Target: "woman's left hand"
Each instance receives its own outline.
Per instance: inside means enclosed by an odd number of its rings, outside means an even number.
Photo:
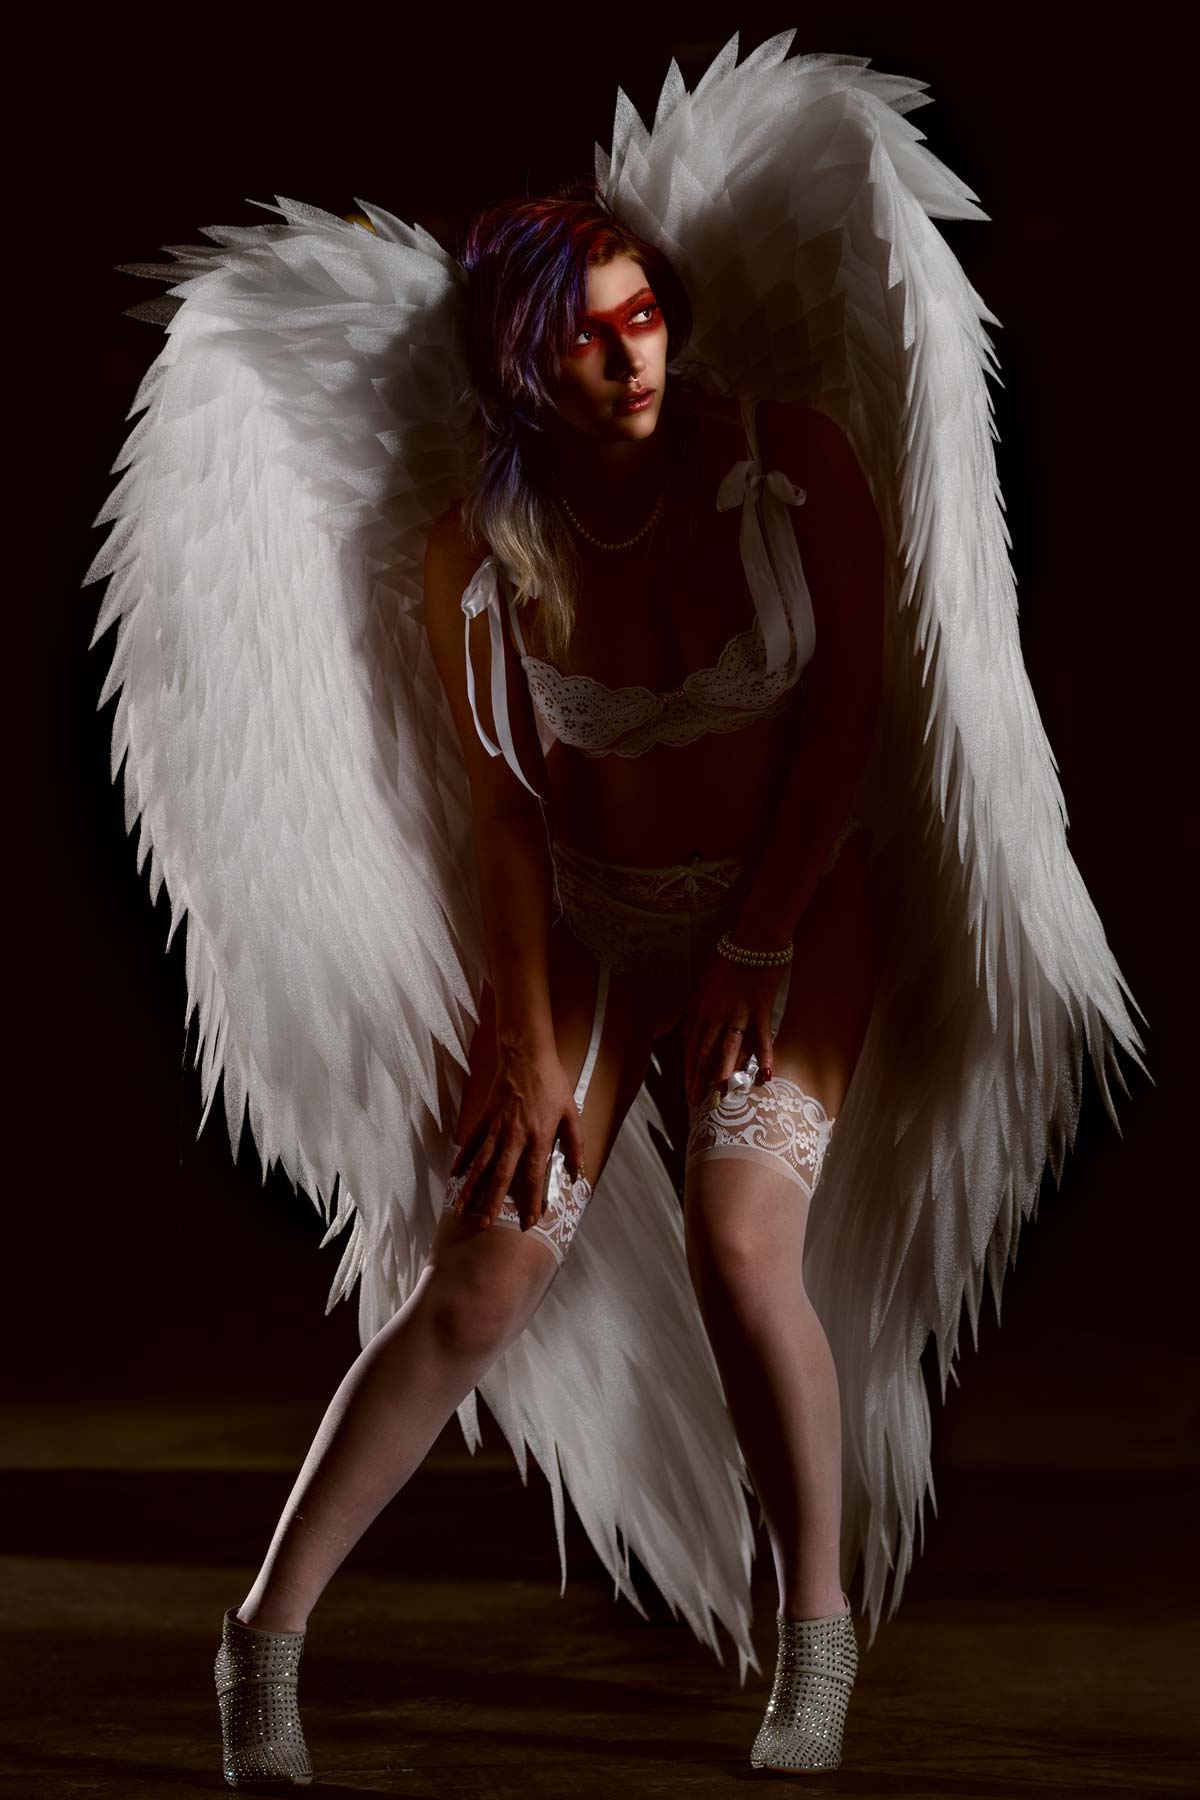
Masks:
[[[772,1017],[778,990],[788,966],[784,964],[755,966],[733,962],[714,951],[703,969],[687,1013],[684,1028],[685,1052],[685,1087],[690,1106],[700,1105],[717,1086],[724,1096],[729,1078],[737,1069],[744,1069],[752,1051],[758,1060],[760,1082],[770,1079],[773,1057]]]

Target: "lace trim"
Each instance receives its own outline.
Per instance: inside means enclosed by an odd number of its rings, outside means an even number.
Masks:
[[[769,1158],[811,1197],[816,1187],[835,1122],[815,1096],[808,1095],[796,1082],[778,1075],[760,1086],[735,1087],[717,1106],[699,1108],[694,1112],[685,1151],[685,1167],[700,1158],[740,1157]]]
[[[708,952],[727,924],[730,894],[746,867],[741,858],[693,859],[690,863],[656,867],[613,864],[590,858],[555,839],[553,847],[557,900],[574,935],[608,968],[658,987],[685,984],[697,957]]]
[[[660,987],[685,985],[730,922],[731,895],[747,866],[742,858],[692,859],[689,863],[661,866],[624,865],[591,857],[556,838],[552,843],[557,904],[574,934],[604,967]],[[851,813],[842,827],[822,873],[831,872],[848,837],[864,827],[864,820]]]
[[[564,1151],[556,1143],[551,1159],[554,1166],[546,1208],[539,1220],[529,1231],[543,1240],[561,1267],[592,1195],[592,1186],[584,1176],[573,1183],[567,1178]],[[520,1211],[507,1195],[494,1217],[494,1223],[521,1230]],[[462,1175],[448,1177],[443,1213],[452,1210],[466,1180],[466,1171]]]
[[[613,689],[588,675],[565,675],[553,665],[528,655],[521,656],[533,705],[558,740],[593,757],[612,753],[629,757],[640,755],[658,743],[681,745],[709,733],[739,730],[757,719],[776,716],[786,710],[801,670],[794,654],[784,666],[768,675],[761,629],[757,623],[729,640],[715,666],[689,674],[680,688],[658,693],[640,684]]]
[[[629,865],[595,858],[555,837],[551,845],[556,872],[565,872],[579,884],[628,904],[640,905],[664,911],[680,908],[696,912],[721,903],[741,876],[746,865],[743,857],[703,858],[696,856],[686,863],[659,866]]]

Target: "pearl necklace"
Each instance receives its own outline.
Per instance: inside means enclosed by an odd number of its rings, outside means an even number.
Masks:
[[[631,537],[620,542],[612,543],[601,540],[595,536],[577,519],[556,479],[553,484],[556,493],[571,523],[582,536],[595,546],[605,550],[620,550],[628,548],[640,541],[653,527],[662,509],[666,496],[665,486],[659,497],[649,518],[643,527]]]

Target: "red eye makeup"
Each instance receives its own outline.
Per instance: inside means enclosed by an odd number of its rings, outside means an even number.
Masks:
[[[577,354],[592,348],[597,334],[597,327],[617,325],[618,329],[638,331],[657,329],[661,318],[661,311],[650,289],[644,288],[617,307],[604,311],[586,313],[579,321],[577,336],[585,332],[592,333],[593,343],[572,343],[571,352]],[[644,312],[647,316],[644,320],[639,318]]]

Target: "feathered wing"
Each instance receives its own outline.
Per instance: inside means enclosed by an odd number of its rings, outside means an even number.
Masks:
[[[214,244],[172,249],[176,262],[140,271],[175,283],[169,294],[133,311],[167,326],[167,339],[130,409],[143,414],[116,463],[123,476],[97,521],[113,528],[84,580],[110,579],[93,640],[119,625],[101,705],[114,693],[113,779],[124,761],[127,827],[140,822],[138,866],[149,856],[151,897],[166,883],[173,931],[186,916],[188,1019],[197,1011],[205,1118],[221,1083],[235,1153],[246,1111],[264,1169],[277,1160],[346,1241],[328,1304],[358,1289],[359,1336],[365,1345],[406,1299],[429,1253],[453,1152],[450,1139],[486,966],[465,765],[423,626],[421,573],[428,528],[463,491],[476,411],[461,355],[461,267],[427,234],[364,204],[372,229],[284,200],[278,224],[207,231]],[[478,1384],[526,1473],[528,1449],[549,1478],[565,1582],[564,1497],[569,1495],[618,1588],[638,1607],[630,1551],[719,1657],[718,1620],[734,1635],[742,1677],[753,1658],[748,1597],[752,1537],[742,1463],[688,1282],[677,1202],[649,1131],[663,1125],[645,1090],[629,1114],[582,1232],[535,1320]],[[474,1392],[459,1410],[468,1443],[478,1436]]]
[[[920,82],[867,70],[866,59],[820,55],[786,59],[791,31],[763,44],[738,67],[735,36],[690,95],[672,64],[650,132],[619,94],[611,159],[598,149],[597,178],[617,216],[666,253],[684,277],[696,310],[695,331],[681,367],[716,391],[808,401],[845,429],[872,488],[890,545],[884,717],[866,791],[891,923],[876,1006],[811,1209],[805,1279],[836,1356],[843,1406],[843,1581],[863,1556],[863,1599],[873,1643],[892,1570],[890,1616],[897,1608],[931,1480],[929,1404],[919,1360],[931,1331],[937,1339],[944,1399],[965,1301],[975,1337],[985,1272],[999,1313],[1002,1280],[1049,1160],[1057,1180],[1077,1127],[1085,1044],[1115,1124],[1108,1072],[1125,1088],[1114,1045],[1145,1069],[1124,982],[1066,841],[1066,814],[1054,761],[1022,661],[986,374],[997,366],[982,321],[996,323],[931,220],[985,217],[971,191],[926,149],[905,114],[925,102]]]
[[[340,1283],[348,1287],[366,1256],[405,1286],[427,1249],[435,1213],[422,1141],[445,1125],[447,1063],[464,1066],[482,944],[464,845],[468,795],[422,634],[420,574],[424,535],[462,487],[462,450],[472,407],[455,350],[457,266],[428,236],[375,213],[376,234],[288,201],[280,225],[209,231],[218,244],[175,251],[186,278],[143,312],[168,317],[167,339],[130,409],[144,414],[117,460],[125,474],[97,519],[114,527],[84,580],[111,577],[92,642],[120,621],[102,704],[119,689],[113,732],[113,779],[124,758],[127,828],[140,819],[139,866],[149,854],[151,896],[166,882],[173,932],[186,915],[188,1018],[196,1010],[206,1118],[220,1080],[235,1153],[246,1108],[265,1169],[277,1160],[338,1230],[355,1215]]]

